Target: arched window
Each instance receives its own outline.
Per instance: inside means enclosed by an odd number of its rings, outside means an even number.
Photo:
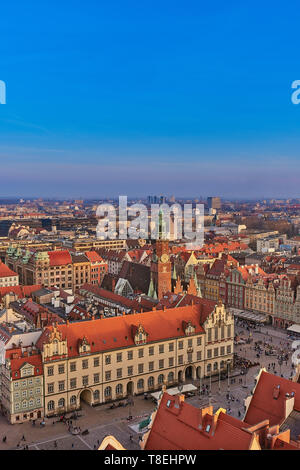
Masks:
[[[154,377],[152,376],[150,376],[148,380],[148,388],[152,388],[154,385]]]
[[[109,386],[105,388],[104,392],[104,396],[106,397],[110,397],[112,394],[111,386],[110,388]]]
[[[171,383],[174,381],[174,373],[172,372],[171,371],[168,375],[168,382]]]
[[[95,390],[93,394],[94,398],[94,400],[99,400],[100,396],[99,390]]]
[[[50,402],[49,400],[47,407],[49,411],[52,410],[54,410],[55,404],[53,400],[51,400]]]
[[[122,384],[118,384],[116,387],[116,395],[121,395],[123,392],[123,388]]]
[[[139,379],[137,383],[137,388],[139,389],[143,389],[144,387],[144,381],[143,379]]]
[[[211,364],[207,364],[207,371],[208,373],[211,372]]]
[[[213,367],[214,371],[218,370],[218,364],[219,363],[215,362]]]
[[[76,404],[76,396],[74,395],[72,396],[71,396],[70,400],[70,404]]]
[[[58,401],[58,407],[64,407],[65,405],[65,400],[66,399],[62,398]]]
[[[164,381],[164,375],[162,374],[161,373],[158,377],[158,384],[162,384]]]
[[[220,366],[221,369],[223,369],[225,365],[225,362],[223,361],[221,361]]]

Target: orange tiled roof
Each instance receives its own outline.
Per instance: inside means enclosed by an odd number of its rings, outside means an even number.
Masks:
[[[9,277],[16,277],[17,275],[17,273],[16,273],[10,269],[7,265],[0,261],[0,278]]]
[[[262,371],[244,420],[248,424],[254,424],[265,419],[269,419],[271,425],[281,424],[285,418],[284,414],[285,410],[286,393],[295,393],[294,409],[300,412],[300,384],[272,374]],[[275,390],[278,385],[280,386],[279,390],[278,397],[274,399],[274,394]]]
[[[50,261],[50,266],[57,266],[71,264],[72,262],[71,254],[66,250],[55,250],[57,251],[52,251],[48,252],[49,259]]]
[[[248,450],[251,446],[253,438],[252,433],[246,431],[247,425],[235,418],[227,416],[225,413],[221,412],[217,415],[213,416],[213,407],[209,407],[201,410],[185,402],[179,402],[179,398],[164,393],[153,423],[144,450],[218,450],[222,449],[227,450]],[[207,433],[208,424],[210,427]]]

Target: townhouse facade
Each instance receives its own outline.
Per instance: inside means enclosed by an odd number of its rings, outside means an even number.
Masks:
[[[82,400],[92,406],[135,395],[160,389],[166,384],[170,386],[190,380],[200,380],[206,376],[218,374],[232,364],[233,356],[234,321],[232,315],[225,308],[223,304],[203,300],[200,304],[188,306],[97,320],[92,320],[62,324],[54,324],[45,328],[35,345],[40,353],[43,370],[44,398],[44,415],[49,416],[80,408]]]
[[[6,351],[5,363],[1,367],[1,408],[3,413],[12,424],[25,422],[29,420],[35,420],[44,416],[44,400],[43,369],[41,355],[34,351],[30,348],[22,351],[22,348],[17,348]]]
[[[45,251],[33,252],[19,248],[8,247],[6,257],[7,265],[17,273],[20,279],[20,283],[24,285],[29,285],[38,284],[47,287],[58,287],[64,289],[71,289],[74,291],[84,283],[100,283],[107,271],[107,265],[96,252],[79,253],[75,253],[65,250]]]

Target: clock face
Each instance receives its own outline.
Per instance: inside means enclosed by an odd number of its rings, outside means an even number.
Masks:
[[[165,254],[162,254],[161,258],[161,262],[164,263],[168,262],[169,261],[169,257],[168,254],[164,253]]]

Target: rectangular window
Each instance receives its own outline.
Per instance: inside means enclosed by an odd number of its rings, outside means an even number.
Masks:
[[[111,371],[106,371],[105,374],[105,380],[107,381],[111,380]]]
[[[48,393],[53,393],[54,391],[54,383],[50,383],[49,385],[48,383]]]
[[[122,353],[117,353],[117,362],[122,362]]]
[[[201,351],[197,351],[197,360],[200,361],[201,361],[201,357],[202,355]]]
[[[149,347],[149,356],[154,355],[154,347]]]
[[[144,371],[144,365],[142,364],[138,364],[138,373],[143,373]]]
[[[164,353],[164,345],[162,344],[163,345],[159,345],[159,353]]]
[[[193,343],[193,341],[194,340],[190,339],[188,341],[188,346],[189,348],[192,347]]]
[[[95,373],[97,374],[94,374],[94,384],[99,383],[100,379],[100,377],[99,373]]]
[[[173,367],[174,363],[174,358],[172,357],[170,358],[169,359],[169,367]]]
[[[82,384],[83,386],[87,386],[88,384],[88,376],[83,376],[82,379]]]
[[[154,362],[149,362],[149,371],[153,371],[154,369]]]
[[[183,364],[183,355],[179,355],[181,356],[178,356],[178,364],[181,365]]]
[[[63,381],[59,381],[58,385],[59,383],[59,391],[64,391],[65,387],[65,382]]]
[[[133,368],[134,367],[130,366],[128,368],[128,376],[134,375],[133,374]]]
[[[53,376],[54,374],[54,367],[52,366],[53,367],[49,367],[48,366],[47,371],[48,376]]]
[[[70,381],[70,388],[72,389],[76,388],[77,379],[76,378],[72,378]]]
[[[143,349],[139,349],[138,352],[138,357],[141,358],[144,356],[144,350]]]
[[[111,364],[111,357],[112,356],[108,355],[106,356],[105,357],[105,363],[106,365]]]
[[[207,351],[207,358],[211,358],[212,356],[212,351],[213,350],[209,349]]]
[[[178,349],[183,349],[183,341],[179,341],[178,345]]]
[[[210,327],[208,330],[207,328],[207,341],[210,342],[211,342],[212,338],[211,329]]]
[[[58,367],[58,372],[59,374],[63,374],[65,370],[65,368],[64,364],[60,364]]]
[[[223,347],[225,346],[221,347],[221,352],[220,353],[222,357],[225,353],[225,347]]]
[[[229,346],[231,345],[227,346],[227,354],[230,354],[231,352],[231,346]]]
[[[163,369],[164,367],[164,360],[162,359],[160,360],[159,361],[159,369]]]
[[[169,352],[173,352],[174,350],[174,343],[169,343]]]
[[[87,369],[88,367],[88,360],[86,359],[84,360],[82,360],[82,369]]]
[[[127,355],[128,359],[128,360],[132,360],[133,358],[133,351],[128,351]]]
[[[201,340],[202,338],[201,337],[197,337],[197,346],[201,346]]]
[[[99,357],[95,358],[94,359],[94,367],[98,367],[99,365]]]
[[[71,364],[70,362],[70,370],[71,372],[76,371],[76,362],[72,362]]]

